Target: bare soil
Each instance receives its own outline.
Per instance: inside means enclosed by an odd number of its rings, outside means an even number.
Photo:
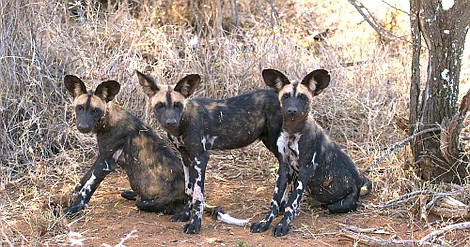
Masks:
[[[267,232],[254,234],[249,232],[249,225],[244,227],[233,226],[214,220],[207,214],[203,219],[203,225],[200,234],[192,235],[183,233],[184,222],[169,222],[169,215],[164,215],[139,211],[132,201],[128,201],[120,196],[121,191],[129,188],[127,178],[121,170],[108,176],[98,189],[81,217],[71,224],[70,231],[81,234],[76,238],[86,246],[116,245],[130,233],[129,238],[124,241],[124,246],[137,246],[141,245],[158,246],[314,246],[329,246],[352,245],[353,240],[342,235],[340,231],[340,224],[351,225],[362,228],[378,228],[389,234],[374,235],[384,239],[394,238],[399,239],[418,239],[430,232],[423,223],[411,223],[410,218],[404,217],[399,214],[382,213],[362,206],[355,212],[333,215],[319,207],[311,207],[308,198],[302,201],[299,214],[295,219],[287,236],[279,237],[274,237],[271,232],[272,226]],[[211,205],[221,206],[225,211],[235,217],[249,219],[251,223],[262,219],[268,208],[275,182],[274,175],[264,174],[255,168],[247,172],[246,165],[242,163],[245,169],[240,169],[224,160],[221,156],[213,156],[210,162],[206,177],[206,202]],[[360,200],[367,205],[374,197],[374,193]],[[274,220],[273,225],[280,221],[279,217]],[[71,243],[70,237],[66,242]]]

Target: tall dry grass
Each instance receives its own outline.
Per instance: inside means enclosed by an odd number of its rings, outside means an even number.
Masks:
[[[330,70],[332,75],[331,87],[315,100],[314,114],[330,135],[348,151],[360,167],[364,167],[393,143],[405,137],[405,133],[394,125],[394,116],[407,117],[408,89],[410,74],[410,45],[402,40],[384,42],[365,24],[346,1],[274,1],[279,15],[274,15],[268,2],[249,0],[239,0],[241,29],[222,34],[209,25],[206,37],[198,36],[183,14],[175,7],[169,9],[157,1],[140,4],[108,1],[107,7],[88,1],[67,1],[1,0],[0,5],[0,88],[0,153],[1,227],[3,243],[45,244],[64,241],[66,229],[54,215],[50,202],[67,205],[69,192],[81,175],[85,166],[91,164],[96,152],[93,136],[79,134],[74,128],[69,96],[62,85],[64,75],[73,74],[83,78],[92,89],[102,80],[116,79],[123,85],[117,100],[124,107],[156,128],[158,126],[145,106],[146,98],[138,84],[134,73],[136,69],[150,73],[161,83],[173,83],[187,73],[200,73],[204,81],[195,96],[223,98],[265,87],[260,75],[263,68],[277,68],[293,79],[300,79],[310,71],[320,67]],[[369,172],[375,186],[373,203],[382,203],[396,196],[423,186],[409,171],[401,169],[410,157],[406,148],[393,155]],[[392,23],[390,12],[400,21],[393,31],[406,39],[408,32],[407,16],[389,8],[383,10],[383,21]],[[326,41],[316,41],[312,39],[315,33],[331,29]],[[178,1],[173,1],[176,7],[181,5]],[[358,62],[351,66],[346,64]]]

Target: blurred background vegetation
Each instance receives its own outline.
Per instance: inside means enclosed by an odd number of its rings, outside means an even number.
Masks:
[[[406,120],[409,114],[409,95],[411,56],[408,4],[403,1],[364,1],[380,24],[393,34],[393,39],[383,37],[373,30],[346,0],[311,1],[301,0],[224,0],[102,1],[65,1],[1,0],[0,5],[0,161],[0,203],[2,232],[12,243],[18,236],[11,220],[20,218],[29,226],[28,241],[39,243],[64,231],[53,217],[37,215],[51,202],[59,200],[58,205],[67,204],[66,196],[78,181],[85,167],[90,165],[96,154],[96,144],[93,136],[80,134],[75,130],[70,98],[63,85],[63,77],[67,74],[76,75],[86,81],[89,88],[93,88],[102,81],[112,79],[121,82],[121,90],[116,99],[122,106],[158,130],[158,125],[147,108],[146,97],[140,88],[134,73],[136,69],[152,74],[159,83],[174,83],[187,73],[199,73],[204,80],[195,97],[225,98],[244,92],[266,87],[261,78],[261,69],[274,68],[282,71],[292,79],[299,79],[315,68],[325,68],[331,72],[332,82],[327,90],[315,100],[314,114],[318,121],[328,132],[353,158],[359,167],[365,167],[394,143],[406,138]],[[410,173],[410,150],[404,147],[368,172],[374,183],[375,203],[385,202],[403,193],[427,186]],[[466,84],[470,76],[467,52],[463,60],[462,85]],[[272,174],[271,167],[259,166],[267,175]]]

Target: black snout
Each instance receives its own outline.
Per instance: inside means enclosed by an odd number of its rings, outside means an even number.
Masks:
[[[295,107],[288,107],[287,109],[287,113],[290,114],[296,114],[298,111],[299,110]]]
[[[91,131],[92,129],[92,128],[89,124],[85,123],[77,123],[77,128],[80,132],[85,133],[87,133]]]
[[[177,122],[178,121],[174,118],[169,118],[171,119],[167,119],[165,122],[165,126],[168,128],[171,128],[176,126]]]

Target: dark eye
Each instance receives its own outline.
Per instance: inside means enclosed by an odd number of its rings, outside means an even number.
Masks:
[[[174,108],[178,108],[179,109],[183,107],[182,103],[180,102],[175,102],[174,104]]]
[[[283,98],[284,100],[288,98],[289,98],[289,94],[285,93],[287,94],[283,94],[282,96],[282,100]]]
[[[81,105],[77,105],[76,108],[76,110],[80,110],[79,111],[83,110],[83,106]]]
[[[304,94],[300,94],[299,97],[299,99],[303,100],[307,100],[307,96]]]
[[[98,108],[94,108],[93,111],[93,113],[98,113],[102,111]]]
[[[164,107],[164,104],[162,102],[158,102],[155,106],[156,109],[160,109]]]

